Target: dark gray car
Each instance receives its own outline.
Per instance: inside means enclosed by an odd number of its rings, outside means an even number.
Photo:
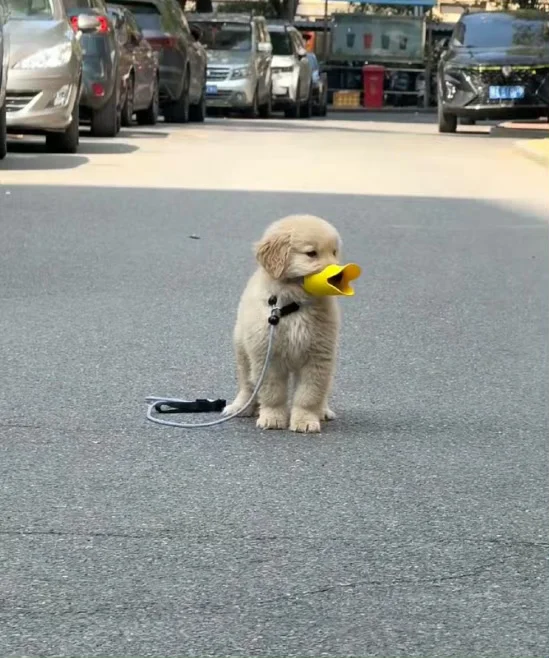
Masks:
[[[7,136],[6,113],[6,86],[8,66],[8,48],[6,43],[6,37],[4,33],[4,27],[7,17],[7,6],[4,2],[4,0],[0,0],[0,160],[4,159],[7,153]]]
[[[120,52],[112,20],[108,14],[107,8],[103,0],[62,0],[72,25],[75,29],[78,15],[87,14],[97,18],[97,27],[93,33],[82,35],[83,67],[82,91],[80,101],[80,118],[91,122],[91,135],[98,137],[115,137],[120,131],[122,102],[125,91],[120,69]]]
[[[117,0],[116,4],[124,6],[133,13],[146,39],[159,54],[160,68],[160,100],[161,110],[166,121],[174,123],[184,123],[190,120],[203,121],[205,114],[205,94],[207,59],[205,49],[198,39],[199,31],[192,32],[184,14],[176,0]]]

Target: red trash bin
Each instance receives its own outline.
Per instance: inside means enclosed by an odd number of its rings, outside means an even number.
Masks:
[[[385,67],[378,65],[365,65],[362,70],[363,76],[363,87],[364,93],[363,106],[367,108],[383,108],[384,90]]]

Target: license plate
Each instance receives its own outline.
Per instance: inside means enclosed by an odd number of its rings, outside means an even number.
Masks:
[[[207,85],[206,88],[206,93],[209,95],[217,95],[218,90],[216,85]]]
[[[490,86],[489,91],[489,98],[492,100],[511,100],[520,99],[524,98],[525,87],[521,86]]]

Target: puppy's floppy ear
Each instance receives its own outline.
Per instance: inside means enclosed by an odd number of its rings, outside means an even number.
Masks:
[[[287,267],[290,254],[291,244],[291,234],[287,232],[271,233],[264,236],[261,241],[255,244],[255,251],[256,259],[272,278],[277,279],[282,277]]]

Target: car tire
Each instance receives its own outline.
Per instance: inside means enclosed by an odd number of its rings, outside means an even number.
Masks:
[[[300,118],[311,118],[313,114],[313,102],[312,81],[309,88],[308,98],[301,107]]]
[[[115,84],[115,88],[106,104],[100,109],[92,112],[91,119],[91,135],[94,137],[116,137],[120,129],[121,121],[121,112],[118,106],[116,88]]]
[[[264,119],[269,119],[272,114],[272,88],[270,88],[268,92],[268,97],[266,102],[259,107],[259,116]]]
[[[320,99],[320,103],[318,111],[318,116],[324,117],[327,116],[328,112],[328,97],[327,90],[325,87],[322,94],[322,98]]]
[[[136,112],[136,117],[138,125],[156,125],[158,121],[159,111],[159,86],[158,77],[156,79],[150,104],[147,109]]]
[[[121,111],[121,125],[125,127],[129,127],[132,125],[134,110],[135,88],[135,83],[133,75],[132,73],[128,79],[128,84],[124,104]]]
[[[455,133],[457,129],[457,116],[453,114],[445,113],[442,107],[442,103],[439,98],[438,107],[438,129],[439,133]]]
[[[300,88],[301,86],[299,80],[296,92],[296,102],[284,110],[284,114],[286,118],[299,118],[300,112],[301,104],[299,100],[300,94]]]
[[[197,123],[201,123],[205,121],[206,113],[206,105],[205,90],[203,89],[200,99],[198,103],[190,106],[189,113],[189,121]]]
[[[74,104],[71,123],[69,124],[64,132],[56,133],[46,133],[46,150],[51,153],[56,153],[73,154],[77,152],[79,144],[79,107],[77,98]]]
[[[6,111],[6,103],[0,109],[0,160],[2,160],[6,157],[7,153],[7,134]]]
[[[253,98],[251,106],[244,111],[244,116],[249,119],[254,119],[258,118],[259,114],[258,99],[258,91],[256,87]]]
[[[190,109],[190,73],[188,69],[186,72],[182,91],[178,99],[174,101],[167,103],[164,110],[164,117],[166,122],[178,124],[186,123],[189,121]]]

